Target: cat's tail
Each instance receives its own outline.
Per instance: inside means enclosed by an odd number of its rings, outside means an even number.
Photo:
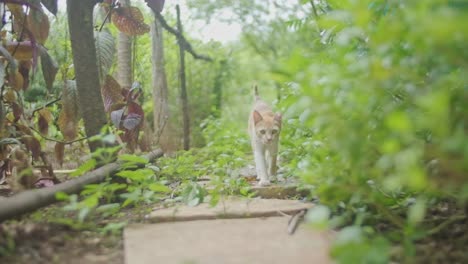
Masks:
[[[261,100],[260,99],[258,91],[258,88],[256,84],[254,86],[254,97],[255,101]]]

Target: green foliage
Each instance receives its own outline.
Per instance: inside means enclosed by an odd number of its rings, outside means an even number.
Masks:
[[[370,263],[375,264],[382,263],[388,263],[390,259],[389,252],[389,244],[386,238],[380,236],[369,238],[365,235],[366,229],[356,226],[349,226],[351,227],[346,227],[339,231],[333,248],[331,254],[340,263]],[[368,232],[372,232],[372,230],[367,230]]]
[[[201,176],[238,176],[238,170],[246,165],[245,155],[251,151],[246,136],[241,136],[236,128],[228,129],[233,125],[221,120],[208,119],[202,124],[204,137],[207,143],[206,147],[198,149],[192,149],[188,151],[177,153],[174,157],[162,158],[158,160],[157,164],[160,169],[159,176],[168,179],[195,179]]]
[[[180,200],[190,206],[194,206],[206,201],[206,196],[210,196],[210,204],[215,205],[223,195],[240,194],[247,197],[251,196],[249,183],[243,178],[239,176],[239,169],[246,165],[245,155],[250,150],[245,136],[240,136],[234,128],[231,133],[226,133],[225,128],[229,125],[220,120],[207,119],[204,125],[204,135],[208,143],[207,147],[179,153],[175,157],[159,158],[156,164],[149,164],[146,159],[133,155],[126,154],[117,156],[123,170],[116,173],[118,179],[113,181],[109,178],[103,183],[87,185],[80,195],[67,195],[61,192],[57,196],[58,200],[69,202],[63,209],[74,213],[76,219],[58,219],[60,223],[65,224],[77,229],[86,228],[88,221],[98,217],[109,217],[114,216],[125,207],[154,203],[168,197],[171,192],[176,195],[176,201]],[[100,149],[93,153],[91,159],[80,167],[75,174],[82,174],[89,170],[99,162],[105,160],[110,162],[119,148],[113,147]],[[207,190],[195,181],[202,176],[210,176],[211,180],[209,185],[213,187]],[[167,184],[180,182],[179,187],[173,191]],[[113,232],[114,225],[102,229],[103,232]],[[102,139],[106,136],[98,136],[97,139]]]
[[[210,196],[209,202],[211,206],[214,206],[225,196],[241,195],[242,197],[252,198],[255,193],[251,192],[251,186],[244,177],[226,177],[216,176],[211,179],[210,184],[212,187],[208,192]]]
[[[461,44],[468,39],[468,31],[458,27],[468,12],[436,1],[424,1],[403,5],[381,1],[329,1],[333,11],[322,13],[318,24],[323,30],[319,42],[314,42],[310,48],[299,45],[290,57],[283,60],[283,67],[274,74],[275,78],[290,83],[282,90],[283,95],[279,106],[285,113],[281,155],[295,174],[299,174],[305,184],[309,185],[319,200],[342,219],[330,218],[339,225],[353,223],[352,219],[359,219],[350,230],[371,229],[363,233],[361,240],[337,245],[332,253],[340,263],[387,263],[388,256],[379,255],[387,246],[389,237],[377,236],[372,225],[379,221],[388,221],[393,228],[402,229],[390,240],[394,242],[405,241],[405,254],[413,255],[412,243],[420,239],[428,201],[425,197],[458,197],[459,206],[467,201],[461,194],[467,183],[463,175],[468,167],[466,125],[466,105],[461,98],[466,98],[466,75],[461,74],[468,68],[468,55]],[[301,27],[313,30],[316,24],[304,23]],[[435,55],[430,50],[438,50]]]
[[[247,165],[246,155],[250,152],[250,147],[248,143],[246,135],[240,134],[236,128],[226,120],[209,118],[202,124],[203,128],[203,134],[207,144],[204,148],[191,150],[177,153],[174,157],[166,157],[159,159],[156,164],[158,178],[171,181],[180,181],[181,185],[175,195],[180,195],[180,199],[187,204],[193,206],[203,202],[206,196],[210,197],[209,201],[212,206],[216,205],[223,195],[229,195],[240,194],[248,197],[252,195],[250,191],[250,185],[243,177],[239,177],[239,170]],[[194,181],[207,176],[209,177],[208,188],[206,189]]]
[[[187,73],[190,99],[192,140],[197,148],[162,158],[154,164],[132,155],[123,155],[118,158],[125,167],[117,175],[121,181],[90,185],[78,196],[58,195],[59,199],[68,201],[66,208],[76,218],[61,221],[78,228],[97,215],[107,217],[114,215],[125,207],[143,205],[168,197],[192,206],[208,201],[214,206],[225,195],[239,194],[250,197],[250,184],[239,175],[239,169],[251,163],[249,142],[246,130],[249,107],[253,100],[250,86],[258,80],[261,96],[283,114],[279,164],[286,177],[297,177],[319,203],[306,216],[307,223],[316,228],[337,230],[337,237],[331,252],[337,263],[387,263],[395,260],[413,262],[418,242],[440,231],[455,219],[466,219],[466,205],[468,201],[468,185],[466,174],[468,167],[467,108],[468,32],[465,21],[468,14],[466,6],[455,1],[428,0],[424,1],[344,0],[300,1],[296,4],[280,1],[188,1],[196,17],[211,18],[213,13],[230,10],[244,27],[240,42],[228,44],[192,42],[194,49],[218,59],[220,63],[204,64],[187,56]],[[178,50],[173,36],[166,34],[164,39],[171,119],[169,126],[179,128],[181,121],[178,100]],[[136,38],[135,76],[147,90],[151,85],[150,75],[151,59],[146,51],[151,49],[149,35]],[[107,163],[115,160],[119,148],[96,152],[94,159],[79,169],[77,174],[82,174],[100,162]],[[439,219],[431,218],[441,201],[449,201],[460,215]],[[64,65],[70,65],[69,42],[60,41],[65,51],[50,51]],[[124,223],[105,226],[101,231],[112,233],[121,229]],[[151,117],[151,102],[146,98],[144,108],[147,117]],[[208,189],[195,181],[209,176]],[[171,11],[166,9],[165,16],[172,26]],[[62,65],[63,80],[70,73]],[[40,95],[31,88],[31,100]],[[273,19],[265,14],[275,9]],[[60,39],[58,34],[51,34],[51,38]],[[402,249],[395,253],[395,244]]]
[[[16,245],[15,241],[13,237],[9,232],[8,234],[8,230],[1,230],[3,234],[2,240],[0,242],[0,256],[7,256],[15,252]]]
[[[206,195],[205,189],[195,182],[187,182],[185,187],[183,189],[181,196],[182,197],[182,201],[188,205],[189,206],[195,206],[201,203],[203,203]]]
[[[280,96],[274,105],[283,113],[283,127],[281,132],[280,165],[288,176],[298,176],[303,184],[322,205],[311,212],[307,218],[314,226],[324,228],[342,228],[332,254],[339,263],[386,263],[395,258],[411,262],[415,254],[415,243],[441,229],[434,226],[431,212],[442,201],[450,199],[462,216],[466,216],[468,182],[465,175],[468,168],[467,107],[467,82],[468,54],[464,44],[468,39],[468,28],[462,26],[468,15],[468,8],[456,1],[388,1],[378,0],[356,1],[301,1],[299,6],[276,0],[278,14],[273,21],[261,15],[257,18],[263,22],[249,28],[250,17],[272,7],[269,3],[256,1],[245,3],[245,10],[236,3],[206,1],[188,2],[198,16],[229,10],[244,24],[241,42],[231,45],[235,51],[229,63],[237,69],[226,83],[236,83],[235,88],[226,86],[223,113],[229,115],[240,128],[244,130],[251,93],[249,89],[256,78],[264,82],[259,85],[261,97],[271,102],[275,92]],[[387,249],[394,245],[402,245],[401,253],[390,256]],[[229,127],[219,133],[232,133]]]
[[[133,155],[124,154],[119,156],[119,161],[122,169],[116,173],[116,179],[108,178],[102,183],[86,185],[79,195],[68,195],[64,193],[57,193],[56,199],[68,202],[63,208],[64,211],[73,213],[74,218],[58,218],[53,221],[67,225],[76,229],[88,228],[93,219],[114,217],[124,208],[130,206],[137,206],[152,203],[158,201],[172,191],[164,182],[158,180],[154,169],[147,159]],[[95,158],[90,159],[91,163],[82,165],[74,174],[82,174],[91,169],[90,164],[96,165],[99,162],[115,157],[115,153],[121,148],[119,147],[105,148],[99,149],[91,155]],[[125,225],[124,221],[119,223],[110,223],[100,230],[105,233],[114,233],[119,231]]]

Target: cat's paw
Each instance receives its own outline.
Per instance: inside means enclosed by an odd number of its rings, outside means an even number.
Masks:
[[[258,184],[260,186],[267,186],[271,185],[271,182],[268,180],[260,180]]]

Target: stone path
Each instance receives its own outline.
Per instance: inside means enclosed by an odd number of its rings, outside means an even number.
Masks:
[[[244,199],[232,197],[233,198],[219,201],[217,205],[213,207],[206,203],[193,207],[183,205],[164,209],[157,209],[150,213],[147,220],[157,223],[161,222],[174,221],[209,220],[209,219],[230,218],[245,218],[260,217],[283,216],[286,214],[293,214],[312,207],[312,203],[305,203],[293,200],[267,199]]]
[[[212,208],[205,204],[194,207],[182,206],[169,208],[157,209],[148,215],[148,220],[154,224],[139,224],[129,225],[124,231],[125,263],[130,264],[159,263],[175,264],[184,263],[200,264],[221,263],[233,264],[256,263],[260,264],[289,263],[331,263],[328,256],[329,236],[326,232],[315,231],[302,224],[297,229],[291,236],[288,232],[288,222],[290,218],[284,215],[292,215],[312,207],[312,204],[291,200],[267,199],[249,199],[231,198]]]

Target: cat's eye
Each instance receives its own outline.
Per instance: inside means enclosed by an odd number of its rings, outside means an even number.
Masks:
[[[273,135],[277,133],[279,131],[277,130],[272,130],[272,133]]]
[[[262,130],[264,129],[260,130],[260,134],[264,135],[266,132],[266,130]]]

